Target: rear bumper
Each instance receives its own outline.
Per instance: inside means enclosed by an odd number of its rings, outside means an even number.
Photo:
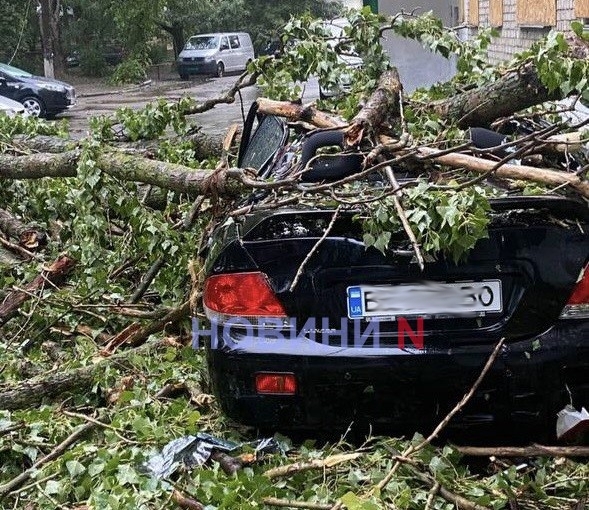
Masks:
[[[338,348],[332,351],[318,344],[317,352],[294,353],[295,349],[281,350],[273,342],[244,348],[244,342],[226,343],[221,341],[216,349],[207,349],[209,369],[216,395],[225,413],[238,422],[263,428],[304,429],[344,429],[353,422],[409,433],[416,431],[427,432],[446,415],[470,388],[480,373],[492,349],[492,345],[465,345],[440,351],[426,344],[423,351],[407,349]],[[555,432],[556,413],[569,402],[568,385],[576,407],[589,406],[589,321],[563,321],[539,337],[507,344],[468,405],[451,423],[451,429],[500,429],[505,437],[525,439],[549,439]],[[297,393],[291,396],[257,394],[254,387],[255,375],[260,372],[293,372],[297,380]]]

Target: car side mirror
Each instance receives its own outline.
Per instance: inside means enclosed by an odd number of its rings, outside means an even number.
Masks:
[[[229,49],[229,46],[227,45],[221,45],[220,50],[220,51],[224,51]]]

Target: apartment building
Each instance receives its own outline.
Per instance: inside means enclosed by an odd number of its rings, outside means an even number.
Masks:
[[[464,19],[470,26],[469,34],[474,36],[479,28],[494,27],[499,33],[499,37],[495,38],[489,48],[489,58],[493,63],[508,59],[515,54],[526,49],[535,41],[545,36],[552,29],[566,32],[570,30],[570,23],[574,20],[581,20],[587,25],[589,21],[589,0],[463,0]]]

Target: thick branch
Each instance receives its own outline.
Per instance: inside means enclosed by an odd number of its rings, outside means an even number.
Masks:
[[[66,255],[63,255],[56,259],[53,263],[31,282],[22,289],[14,290],[8,293],[4,300],[0,305],[0,327],[11,319],[22,304],[33,297],[39,290],[44,288],[46,283],[57,285],[61,284],[75,265],[75,261]]]
[[[69,151],[58,154],[40,153],[23,156],[14,156],[6,154],[0,155],[0,178],[7,179],[32,179],[44,177],[75,177],[79,155],[79,151]]]
[[[533,446],[515,447],[506,446],[490,447],[458,446],[454,446],[455,449],[464,455],[469,456],[484,456],[507,457],[534,457],[538,456],[555,457],[589,457],[589,446],[554,446],[532,445]]]
[[[152,356],[157,350],[170,345],[165,339],[155,342],[149,343],[134,349],[130,349],[116,354],[91,365],[67,371],[61,371],[38,377],[12,385],[0,385],[0,409],[11,410],[33,408],[44,402],[59,399],[65,399],[70,393],[81,393],[90,391],[94,384],[95,377],[101,374],[104,367],[110,365],[120,370],[127,370],[133,367],[127,358],[134,355]]]
[[[494,175],[501,178],[524,180],[530,181],[554,187],[559,187],[564,185],[568,185],[584,197],[589,198],[589,183],[583,180],[575,174],[554,170],[521,165],[505,164],[495,170]],[[456,168],[466,168],[469,170],[480,173],[487,173],[493,169],[497,164],[493,161],[483,159],[468,155],[456,153],[450,153],[437,155],[440,151],[430,148],[422,147],[417,150],[420,155],[430,158],[439,163]]]
[[[34,226],[25,224],[6,210],[0,208],[0,230],[12,238],[18,241],[20,246],[27,248],[29,250],[33,250],[47,243],[47,234]]]
[[[466,91],[450,98],[441,100],[429,105],[424,105],[421,110],[432,111],[444,118],[458,123],[459,127],[478,126],[487,126],[495,119],[507,116],[524,109],[547,101],[561,98],[561,94],[557,91],[550,92],[542,83],[534,64],[530,62],[517,69],[509,71],[495,81],[477,88]],[[567,41],[569,45],[568,54],[571,58],[586,59],[589,54],[589,43],[583,39],[576,36],[569,36]]]
[[[399,117],[399,98],[402,91],[402,86],[397,69],[394,68],[382,74],[376,90],[371,95],[364,106],[353,119],[346,131],[346,144],[349,146],[357,146],[360,142],[366,128],[376,129],[390,118],[395,118]]]
[[[346,124],[341,120],[331,115],[316,109],[313,105],[305,105],[284,101],[277,101],[264,98],[259,98],[257,101],[259,113],[284,117],[291,121],[301,121],[309,123],[320,128],[331,128],[344,127]]]

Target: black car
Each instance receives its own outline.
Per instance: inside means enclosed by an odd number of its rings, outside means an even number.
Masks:
[[[405,432],[428,431],[446,415],[476,380],[496,342],[505,337],[505,346],[469,404],[452,420],[453,430],[500,434],[515,440],[548,439],[555,434],[556,413],[572,400],[579,406],[589,404],[589,235],[589,210],[586,204],[559,196],[510,196],[493,199],[489,237],[479,241],[466,260],[458,265],[443,258],[427,262],[422,273],[401,236],[385,254],[364,245],[361,225],[353,219],[354,211],[340,213],[325,239],[317,246],[333,216],[333,211],[304,206],[261,210],[219,224],[204,252],[206,276],[203,301],[211,328],[198,334],[208,342],[207,357],[214,390],[225,413],[237,421],[260,428],[344,430],[352,422]],[[253,118],[250,114],[245,128],[238,166],[259,169],[261,175],[279,179],[289,130],[285,122],[278,117],[264,116],[251,137]],[[355,154],[319,160],[302,180],[334,180],[347,166],[359,165]],[[320,145],[332,145],[341,133],[327,131],[306,137],[302,147],[303,159],[312,157]],[[469,308],[469,313],[458,312],[452,303],[458,299]],[[295,287],[290,288],[304,260],[304,268]]]
[[[75,88],[68,84],[54,79],[36,76],[15,67],[0,63],[0,95],[22,103],[29,114],[33,116],[50,118],[74,106],[76,102]]]

